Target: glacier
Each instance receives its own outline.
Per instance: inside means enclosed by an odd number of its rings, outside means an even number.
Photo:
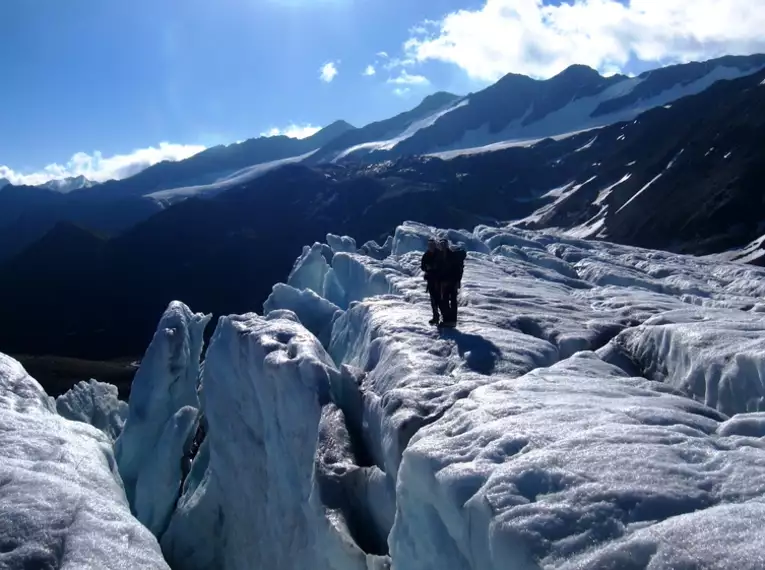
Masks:
[[[89,424],[101,430],[113,440],[117,439],[121,433],[128,414],[128,403],[119,400],[117,387],[111,384],[100,382],[92,379],[87,382],[81,381],[66,393],[56,398],[56,411],[64,418]]]
[[[202,334],[212,318],[175,301],[168,306],[136,375],[126,419],[114,445],[124,503],[155,538],[173,570],[234,569],[402,570],[589,569],[763,568],[765,499],[765,270],[715,259],[691,257],[509,227],[477,226],[473,231],[435,228],[407,221],[381,246],[330,234],[325,242],[306,246],[283,283],[276,284],[261,313],[220,316],[205,353]],[[418,262],[429,237],[446,237],[468,250],[458,328],[440,330],[427,324],[431,312]],[[67,396],[69,414],[98,425],[84,397]],[[111,436],[74,422],[107,443]]]
[[[113,454],[111,438],[105,433],[81,420],[71,421],[56,412],[56,403],[17,361],[0,353],[0,567],[10,570],[43,569],[84,570],[168,569],[155,537],[132,516]]]

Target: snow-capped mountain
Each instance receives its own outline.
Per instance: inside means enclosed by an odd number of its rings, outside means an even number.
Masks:
[[[369,161],[383,160],[387,158],[478,147],[501,142],[527,141],[571,133],[633,119],[646,110],[668,104],[682,97],[703,91],[719,80],[732,79],[753,73],[765,67],[765,55],[726,57],[706,62],[670,66],[646,72],[634,78],[618,75],[606,78],[586,66],[574,65],[549,80],[540,81],[522,75],[508,74],[492,86],[462,99],[449,101],[437,109],[429,116],[421,119],[405,132],[355,146],[349,145],[336,156],[360,158]],[[316,154],[322,157],[323,148]]]
[[[107,182],[94,189],[93,193],[102,196],[137,196],[146,195],[165,190],[204,186],[236,176],[238,172],[253,166],[301,156],[316,150],[338,137],[356,128],[344,121],[336,121],[309,137],[301,139],[291,138],[283,135],[275,136],[263,136],[238,143],[215,146],[182,161],[165,161],[150,167],[132,177],[123,180]]]
[[[514,144],[564,135],[632,119],[646,110],[668,104],[682,97],[701,92],[717,81],[734,78],[753,73],[765,67],[765,56],[730,56],[704,62],[670,66],[647,72],[632,78],[620,75],[604,77],[586,66],[574,65],[549,80],[541,81],[520,75],[509,74],[484,90],[464,97],[444,92],[433,93],[411,110],[388,119],[357,128],[343,121],[337,121],[310,137],[300,140],[282,136],[257,138],[239,143],[214,147],[183,161],[160,163],[126,180],[106,182],[98,191],[108,195],[147,195],[165,205],[194,196],[211,196],[251,181],[280,166],[300,162],[312,164],[361,160],[368,163],[404,156],[455,151],[495,144]]]
[[[97,185],[98,183],[90,180],[81,174],[80,176],[51,180],[38,186],[38,187],[47,189],[65,194],[74,191],[92,187]]]
[[[570,142],[581,146],[556,158],[554,168],[561,168],[572,162],[581,166],[578,175],[535,201],[540,208],[517,224],[527,228],[558,228],[573,236],[603,238],[619,242],[700,254],[714,253],[746,244],[763,234],[763,218],[759,208],[761,183],[765,173],[765,85],[765,70],[750,76],[714,85],[703,93],[645,113],[636,120],[583,134]]]
[[[68,558],[83,568],[109,568],[115,556],[123,567],[240,570],[249,568],[339,570],[455,570],[651,568],[728,568],[760,570],[765,532],[765,392],[761,378],[765,363],[765,269],[507,227],[477,226],[473,231],[442,230],[407,222],[386,243],[357,246],[353,238],[328,235],[325,242],[304,247],[285,283],[275,285],[261,312],[220,317],[205,352],[204,331],[212,317],[173,301],[161,319],[134,382],[126,415],[115,394],[92,381],[52,402],[14,360],[0,355],[0,457],[4,458],[0,534],[26,544],[3,554],[11,567],[30,567],[30,559],[66,541]],[[431,311],[418,266],[429,236],[444,235],[468,249],[458,329],[439,330],[427,324]]]

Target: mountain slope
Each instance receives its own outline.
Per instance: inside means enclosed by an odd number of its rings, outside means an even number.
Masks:
[[[535,139],[598,127],[633,118],[646,110],[673,102],[681,97],[701,92],[718,80],[734,78],[753,73],[765,67],[765,55],[729,56],[705,62],[670,66],[647,72],[635,78],[616,76],[605,78],[592,69],[577,65],[548,80],[539,81],[523,76],[510,74],[484,90],[467,97],[466,104],[441,117],[430,126],[421,130],[388,150],[370,153],[367,160],[378,160],[395,156],[468,148],[509,140]]]
[[[161,210],[161,206],[155,201],[141,197],[100,195],[86,194],[92,189],[84,189],[65,194],[45,188],[8,185],[0,189],[0,262],[8,259],[41,238],[59,222],[70,222],[107,235],[114,235],[119,233]]]
[[[554,227],[565,229],[580,237],[595,236],[624,243],[703,254],[743,245],[762,234],[761,182],[765,177],[765,96],[765,71],[748,77],[717,83],[704,92],[684,99],[669,107],[651,110],[630,123],[612,126],[593,133],[591,143],[577,155],[565,157],[561,161],[598,162],[590,182],[584,172],[575,180],[582,185],[570,189],[524,221],[522,225],[529,228]]]
[[[318,148],[346,132],[354,130],[353,126],[343,121],[337,121],[309,137],[302,139],[291,138],[283,135],[250,139],[240,143],[215,146],[184,160],[175,162],[166,161],[155,165],[125,180],[107,182],[88,191],[92,193],[114,195],[145,195],[162,190],[210,183],[246,167],[305,154]]]
[[[37,186],[41,188],[44,188],[62,193],[66,193],[91,187],[97,185],[97,183],[90,180],[81,174],[80,176],[52,180]]]
[[[331,161],[335,159],[340,155],[348,152],[355,147],[369,143],[391,139],[400,135],[414,123],[425,119],[455,104],[462,97],[446,92],[438,92],[428,96],[415,108],[388,119],[369,124],[359,129],[347,132],[323,145],[311,159],[312,163]]]

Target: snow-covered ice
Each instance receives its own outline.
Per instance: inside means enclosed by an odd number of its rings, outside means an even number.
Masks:
[[[484,243],[470,248],[461,300],[461,324],[457,330],[438,332],[426,324],[429,309],[416,264],[432,229],[411,223],[397,230],[392,250],[399,255],[382,264],[359,255],[346,255],[346,263],[364,266],[339,278],[377,280],[378,295],[351,305],[334,322],[329,350],[336,364],[348,364],[360,371],[356,397],[334,395],[351,433],[359,433],[368,459],[383,472],[395,498],[395,523],[387,539],[395,569],[480,568],[644,568],[653,554],[652,568],[725,567],[726,555],[741,568],[757,568],[763,560],[758,550],[742,546],[764,540],[765,532],[747,523],[761,511],[765,487],[765,443],[757,439],[764,423],[758,415],[739,422],[729,414],[759,410],[763,392],[759,372],[765,357],[765,337],[757,337],[765,319],[753,309],[765,283],[765,273],[754,268],[511,229],[479,228],[459,241]],[[684,542],[685,533],[705,534],[709,540]],[[726,543],[727,532],[739,533]]]
[[[61,416],[74,421],[78,421],[90,424],[102,431],[114,440],[120,435],[127,417],[128,407],[127,403],[119,400],[117,387],[111,384],[100,382],[92,379],[88,382],[80,382],[67,392],[56,398],[56,409]]]
[[[156,526],[161,520],[166,526],[180,488],[181,476],[179,468],[185,444],[191,429],[191,415],[188,409],[199,410],[197,388],[204,329],[212,316],[194,313],[182,303],[175,302],[170,305],[160,321],[157,331],[134,378],[130,395],[128,417],[122,432],[115,444],[115,454],[127,496],[138,519],[160,534],[163,529]],[[164,505],[164,512],[157,512],[158,505]]]
[[[71,570],[168,569],[155,538],[131,515],[114,458],[111,439],[105,433],[82,421],[71,421],[56,413],[56,404],[15,360],[0,354],[0,568],[11,570],[54,569]]]
[[[754,522],[765,513],[765,308],[765,271],[758,268],[508,227],[479,226],[473,230],[443,230],[407,222],[384,247],[361,247],[341,235],[305,248],[284,284],[277,284],[264,307],[265,313],[220,318],[198,381],[201,333],[207,318],[175,302],[166,313],[136,379],[138,400],[120,437],[126,485],[140,519],[158,534],[166,557],[176,570],[267,568],[274,569],[361,570],[394,568],[398,570],[587,569],[762,568],[765,528]],[[431,312],[418,262],[430,236],[444,236],[468,250],[458,328],[439,330],[427,324]],[[207,434],[184,480],[177,463],[200,421]],[[128,456],[139,436],[154,444]]]

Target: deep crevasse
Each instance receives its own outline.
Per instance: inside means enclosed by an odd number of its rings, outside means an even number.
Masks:
[[[278,285],[264,307],[269,314],[220,318],[197,386],[198,345],[205,318],[176,303],[169,313],[185,316],[175,328],[162,324],[141,368],[153,387],[147,401],[162,400],[151,414],[131,412],[120,445],[129,448],[151,431],[161,453],[132,457],[126,483],[145,470],[165,482],[143,504],[167,504],[169,492],[177,506],[159,534],[166,557],[176,570],[218,568],[428,569],[591,568],[761,567],[759,548],[765,534],[753,521],[765,515],[765,428],[762,379],[765,318],[757,301],[765,290],[762,270],[512,229],[480,227],[473,232],[449,231],[471,251],[466,268],[459,330],[438,331],[428,325],[429,307],[418,270],[419,257],[432,228],[405,223],[388,245],[393,256],[381,259],[352,253],[352,241],[335,237],[304,250],[286,284]],[[206,422],[207,435],[178,498],[179,462],[200,417]],[[182,349],[168,348],[168,339],[182,339]],[[137,510],[142,522],[160,519]]]

